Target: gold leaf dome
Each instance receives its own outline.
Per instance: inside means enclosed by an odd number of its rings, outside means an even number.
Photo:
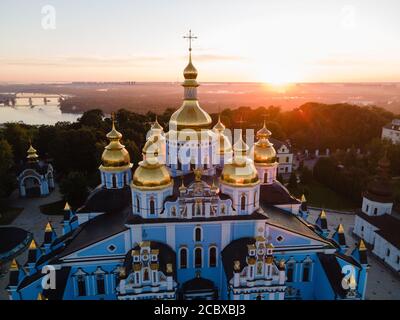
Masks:
[[[246,156],[248,148],[247,144],[242,140],[242,134],[234,145],[233,149],[234,153],[234,158],[232,162],[224,165],[221,175],[221,180],[225,183],[234,186],[250,186],[255,185],[259,182],[258,173],[254,165],[253,161]]]
[[[197,100],[187,100],[185,99],[181,107],[176,111],[172,115],[170,119],[170,125],[175,126],[179,130],[187,128],[190,129],[194,129],[209,128],[212,122],[210,115],[204,110],[200,106]]]
[[[216,135],[216,137],[218,141],[218,148],[217,152],[220,156],[221,155],[232,152],[232,147],[231,143],[226,135],[224,134],[225,126],[221,121],[219,116],[217,124],[213,127],[213,130]]]
[[[194,80],[197,78],[198,72],[196,68],[194,66],[192,62],[191,55],[190,53],[189,58],[189,62],[187,66],[185,68],[183,74],[185,79],[190,80]]]
[[[38,158],[37,150],[34,148],[33,147],[31,143],[30,146],[28,150],[27,151],[27,157],[28,161],[36,161]]]
[[[259,140],[255,143],[252,149],[252,153],[254,157],[254,162],[257,164],[272,164],[276,163],[276,151],[273,146],[273,144],[267,139],[271,136],[271,132],[266,128],[265,120],[263,127],[257,132],[257,136]]]
[[[174,183],[165,165],[159,163],[156,159],[152,159],[147,159],[140,162],[138,167],[135,171],[133,177],[133,187],[140,189],[158,189],[166,187]]]
[[[120,139],[122,138],[122,134],[115,129],[115,125],[113,120],[112,129],[106,136],[110,141],[103,152],[101,159],[102,163],[99,169],[105,170],[109,169],[107,170],[125,169],[132,166],[130,162],[130,156],[128,152],[125,148],[125,146],[120,143]]]

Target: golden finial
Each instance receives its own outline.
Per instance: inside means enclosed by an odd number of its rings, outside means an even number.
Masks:
[[[68,202],[65,203],[64,211],[70,211],[71,209],[71,208]]]
[[[202,170],[199,168],[197,168],[193,170],[195,177],[195,181],[199,182],[200,181],[201,181],[202,174]]]
[[[10,271],[20,270],[19,269],[18,263],[15,258],[12,260],[12,262],[10,266]]]
[[[30,244],[29,249],[29,250],[33,250],[37,249],[37,245],[34,239],[33,238]]]
[[[367,249],[364,241],[362,240],[364,239],[360,239],[360,241],[358,245],[358,250],[361,251],[366,251]]]
[[[172,263],[167,263],[166,268],[167,273],[172,273],[173,272],[173,268]]]
[[[49,220],[48,223],[47,223],[45,228],[45,232],[52,232],[53,230],[53,229],[51,225]]]
[[[43,296],[43,294],[39,292],[38,297],[37,295],[37,300],[49,300],[47,298]]]
[[[235,260],[234,263],[234,270],[237,272],[241,271],[240,270],[240,262],[239,260]]]
[[[324,209],[323,208],[319,216],[320,219],[326,219],[327,217],[326,218],[326,213]]]
[[[29,143],[30,145],[27,151],[27,159],[33,161],[34,161],[38,158],[37,151],[32,145],[31,140],[29,140]]]
[[[344,234],[344,228],[342,224],[339,224],[337,230],[338,233]]]
[[[302,194],[301,198],[301,202],[304,203],[306,202],[306,198],[304,194]]]
[[[213,130],[221,132],[225,130],[225,126],[221,121],[221,117],[219,113],[218,117],[218,121],[214,127],[213,126]]]

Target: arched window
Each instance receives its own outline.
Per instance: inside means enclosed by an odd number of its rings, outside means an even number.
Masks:
[[[143,272],[143,281],[149,281],[149,272],[148,268],[145,268]]]
[[[105,281],[104,274],[98,274],[97,276],[96,274],[96,278],[97,292],[99,294],[105,294]]]
[[[125,186],[128,185],[128,180],[127,175],[129,174],[125,173],[124,176],[124,184]]]
[[[150,201],[150,214],[153,214],[151,215],[155,214],[155,202],[153,198],[151,198]]]
[[[303,264],[303,272],[302,281],[305,282],[309,282],[310,280],[310,278],[311,264],[308,262],[304,263]]]
[[[187,267],[187,249],[185,248],[181,248],[180,251],[180,268],[182,269],[186,269]]]
[[[245,210],[246,206],[246,196],[243,194],[242,193],[241,200],[241,210]]]
[[[136,204],[137,212],[140,213],[140,201],[138,195],[136,198]]]
[[[216,247],[210,247],[209,252],[209,267],[216,267],[217,263],[217,259],[216,255],[217,255]]]
[[[112,187],[115,188],[117,187],[116,175],[114,173],[112,176]]]
[[[85,276],[81,275],[77,277],[77,281],[78,293],[79,296],[86,296],[86,289]]]
[[[201,227],[196,227],[195,230],[195,241],[198,242],[202,241],[202,231]]]
[[[268,172],[267,170],[264,174],[264,182],[267,183],[268,181]]]
[[[374,215],[377,215],[377,208],[374,208]]]
[[[287,264],[287,268],[286,272],[287,278],[287,282],[293,282],[294,276],[294,270],[295,264],[292,262],[291,262]]]
[[[202,249],[200,248],[196,248],[194,253],[195,257],[195,268],[201,268],[202,266]]]

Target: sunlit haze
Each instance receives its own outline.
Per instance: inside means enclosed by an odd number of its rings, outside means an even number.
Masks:
[[[226,1],[130,1],[126,0],[104,1],[49,1],[1,0],[0,5],[0,82],[98,81],[178,81],[182,79],[181,71],[186,63],[188,43],[182,37],[190,28],[198,38],[193,44],[193,60],[199,71],[199,80],[203,82],[265,82],[281,88],[283,84],[294,82],[359,82],[400,81],[400,1],[395,0],[299,1],[292,0]],[[44,5],[52,5],[56,11],[55,29],[46,30],[42,26],[43,15],[41,11]]]

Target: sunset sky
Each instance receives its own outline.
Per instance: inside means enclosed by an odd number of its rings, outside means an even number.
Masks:
[[[182,79],[182,70],[186,64],[188,43],[182,37],[190,29],[199,37],[193,44],[193,60],[199,71],[199,81],[232,81],[290,82],[400,81],[400,0],[329,1],[313,0],[218,0],[186,1],[170,0],[99,0],[95,1],[83,0],[0,0],[0,82],[96,81],[177,81]],[[56,11],[55,29],[43,29],[42,7],[46,5],[52,5]]]

